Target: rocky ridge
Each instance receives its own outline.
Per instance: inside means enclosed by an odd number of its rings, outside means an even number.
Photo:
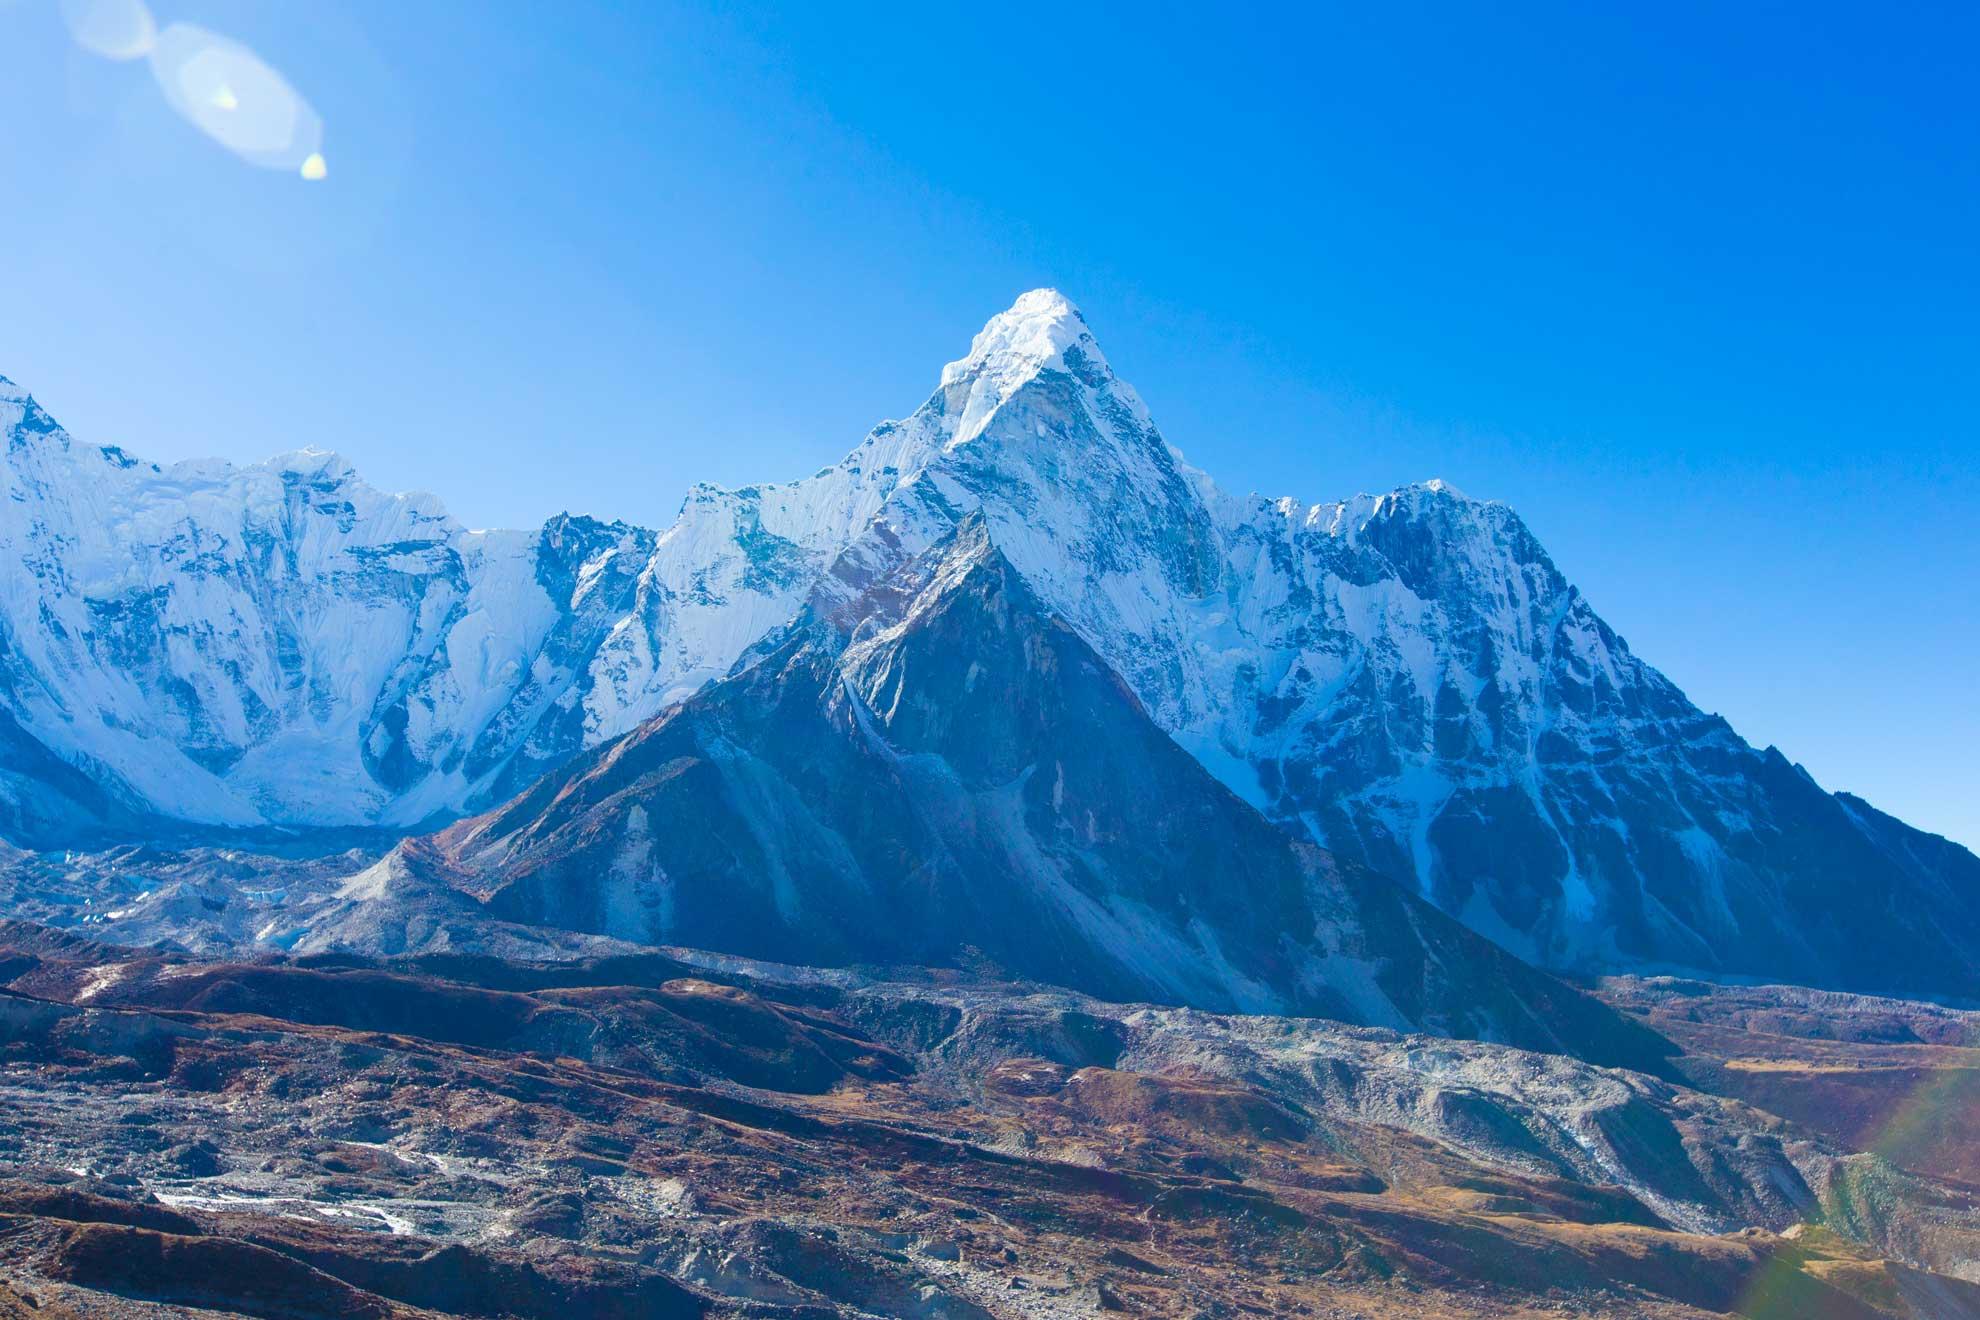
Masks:
[[[218,830],[416,829],[501,802],[580,752],[627,733],[751,657],[804,609],[830,616],[975,516],[1036,595],[1124,681],[1154,721],[1238,796],[1339,856],[1394,878],[1526,959],[1569,969],[1687,969],[1895,991],[1980,997],[1980,863],[1967,851],[1818,786],[1776,750],[1754,750],[1634,655],[1562,575],[1513,512],[1436,482],[1320,505],[1227,496],[1178,457],[1066,299],[1040,289],[992,320],[923,405],[809,479],[730,491],[697,486],[666,532],[560,517],[535,534],[465,531],[429,497],[380,495],[333,455],[298,454],[246,469],[202,462],[163,468],[70,438],[19,388],[0,386],[6,502],[0,516],[0,833],[31,846]]]

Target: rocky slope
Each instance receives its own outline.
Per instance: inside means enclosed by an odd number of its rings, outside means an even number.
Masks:
[[[1980,1187],[1980,1014],[1932,1004],[1781,986],[1719,986],[1689,979],[1609,978],[1600,987],[1604,998],[1684,1047],[1680,1070],[1693,1084],[1781,1115],[1852,1149],[1873,1151],[1893,1164]]]
[[[982,519],[975,519],[841,608],[837,624],[813,613],[751,665],[686,700],[636,732],[549,775],[503,809],[444,831],[432,845],[493,916],[510,921],[808,964],[962,965],[1124,1000],[1147,999],[1234,1011],[1289,1012],[1508,1041],[1646,1068],[1660,1066],[1660,1044],[1381,879],[1279,830],[1230,793],[1169,739],[1079,635],[1050,612],[993,543]]]
[[[187,1306],[274,1317],[450,1314],[948,1318],[1155,1315],[1751,1317],[1761,1320],[1948,1320],[1980,1314],[1980,1218],[1971,1190],[1891,1167],[1752,1108],[1643,1076],[1515,1050],[1299,1019],[1228,1017],[935,977],[895,980],[648,953],[552,963],[461,957],[215,961],[100,945],[18,923],[0,923],[0,1153],[0,1306],[43,1315],[172,1315]]]
[[[1980,860],[1815,783],[1776,751],[1755,751],[1627,650],[1508,510],[1433,483],[1321,506],[1228,496],[1179,459],[1063,297],[1038,290],[992,321],[924,405],[809,479],[731,491],[699,486],[665,533],[562,517],[534,534],[466,532],[425,497],[381,496],[330,455],[292,455],[252,469],[188,463],[164,470],[69,438],[20,390],[0,386],[6,501],[0,511],[0,828],[12,840],[47,846],[161,828],[158,818],[224,827],[412,826],[495,804],[581,750],[629,731],[730,668],[807,606],[826,617],[978,514],[1012,567],[1132,690],[1154,721],[1239,796],[1339,855],[1393,876],[1522,956],[1563,968],[1672,967],[1889,990],[1980,996]]]

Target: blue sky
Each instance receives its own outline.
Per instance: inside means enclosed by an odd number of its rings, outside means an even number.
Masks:
[[[563,507],[664,525],[690,480],[743,482],[809,473],[921,399],[981,322],[1026,288],[1051,283],[1072,296],[1175,443],[1228,486],[1319,500],[1436,475],[1513,504],[1631,645],[1750,737],[1919,824],[1980,845],[1980,537],[1972,514],[1980,494],[1980,97],[1971,74],[1980,10],[1822,6],[1242,7],[826,7],[155,1],[159,22],[191,21],[244,42],[286,75],[322,116],[326,180],[248,166],[174,115],[144,68],[77,50],[52,0],[0,0],[0,158],[10,182],[0,216],[0,372],[31,388],[76,433],[162,459],[334,446],[383,487],[434,489],[471,525],[528,525]]]

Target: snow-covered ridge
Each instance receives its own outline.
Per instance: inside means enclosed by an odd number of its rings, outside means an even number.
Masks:
[[[305,451],[243,468],[210,461],[162,467],[71,439],[18,386],[0,386],[0,834],[56,843],[134,812],[214,826],[415,826],[492,805],[583,748],[625,733],[735,665],[753,645],[807,609],[831,617],[974,512],[1015,569],[1127,682],[1156,721],[1240,796],[1333,849],[1397,876],[1520,953],[1576,966],[1622,956],[1709,967],[1800,903],[1794,884],[1834,879],[1783,841],[1814,820],[1853,869],[1969,866],[1971,855],[1882,837],[1888,818],[1848,811],[1746,744],[1631,653],[1559,572],[1514,513],[1434,481],[1326,504],[1230,496],[1180,459],[1063,295],[1037,289],[991,320],[913,414],[877,427],[838,462],[794,483],[690,490],[673,525],[660,532],[565,515],[532,532],[469,532],[428,496],[376,492],[338,456]],[[89,793],[40,768],[40,755],[78,772]]]

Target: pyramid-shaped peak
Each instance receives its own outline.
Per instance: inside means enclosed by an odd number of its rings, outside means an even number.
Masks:
[[[968,357],[948,364],[943,373],[944,386],[985,374],[1004,379],[1031,375],[1046,368],[1065,368],[1068,350],[1076,350],[1087,370],[1105,370],[1106,363],[1079,309],[1058,290],[1041,287],[1022,294],[1009,309],[993,317],[975,337]]]
[[[944,367],[937,396],[951,448],[973,439],[1003,403],[1041,375],[1062,374],[1074,377],[1091,389],[1119,389],[1132,396],[1114,375],[1078,308],[1055,289],[1041,288],[1022,294],[1010,308],[991,319],[973,340],[969,355]]]
[[[1040,287],[1021,294],[1010,309],[993,319],[993,323],[1009,318],[1080,322],[1083,326],[1083,317],[1078,307],[1059,290],[1048,287]]]
[[[976,574],[985,571],[1001,576],[1015,576],[1010,565],[993,541],[988,521],[981,510],[975,510],[964,517],[950,534],[927,551],[922,565],[909,568],[906,575],[924,577],[933,594],[954,589]]]

